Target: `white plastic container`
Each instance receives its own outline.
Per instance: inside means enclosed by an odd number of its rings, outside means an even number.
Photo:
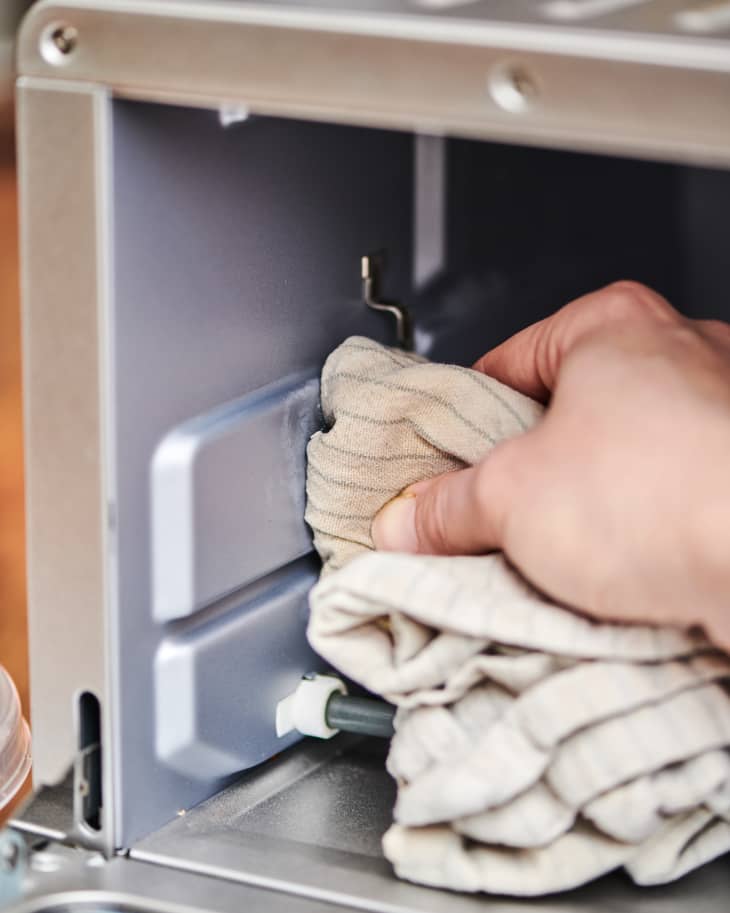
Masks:
[[[9,803],[23,784],[31,765],[31,749],[29,728],[22,716],[20,701],[17,690],[12,680],[4,668],[0,665],[0,810]]]

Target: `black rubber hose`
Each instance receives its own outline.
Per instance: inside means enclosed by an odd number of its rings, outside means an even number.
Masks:
[[[335,693],[330,697],[325,710],[326,724],[332,728],[347,732],[389,738],[394,735],[393,720],[396,708],[387,702],[366,698]]]

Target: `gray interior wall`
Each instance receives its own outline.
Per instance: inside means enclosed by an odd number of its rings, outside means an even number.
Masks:
[[[679,184],[679,222],[682,234],[685,288],[684,294],[685,308],[689,316],[730,320],[730,293],[727,288],[730,276],[730,171],[694,168],[681,170]]]
[[[156,756],[155,670],[164,667],[165,699],[157,706],[174,706],[175,675],[199,676],[197,717],[181,713],[177,727],[190,726],[192,748],[213,737],[214,758],[222,760],[220,740],[228,740],[234,764],[262,760],[262,728],[276,691],[282,698],[313,659],[304,644],[306,585],[316,573],[306,561],[280,568],[257,583],[185,619],[165,624],[154,621],[151,602],[149,477],[153,451],[169,430],[197,415],[294,373],[316,374],[329,350],[353,331],[393,340],[393,328],[385,318],[367,311],[360,298],[359,257],[380,248],[389,252],[385,291],[393,297],[408,294],[411,274],[412,138],[399,134],[258,119],[223,129],[215,113],[122,102],[114,103],[114,296],[111,335],[113,401],[110,405],[111,470],[116,494],[117,580],[112,598],[116,703],[113,707],[119,845],[127,846],[219,787],[200,762],[200,780],[191,776],[189,756],[182,774]],[[247,612],[258,624],[269,592],[272,633],[266,650],[248,636]],[[303,466],[305,433],[288,454],[275,447],[259,456],[273,465],[293,458]],[[240,518],[244,535],[254,541],[260,524],[272,519],[248,513]],[[244,489],[249,482],[244,475],[230,482]],[[250,448],[267,447],[266,441],[252,437]],[[286,533],[286,515],[274,519]],[[228,671],[223,681],[218,673],[223,664]],[[177,747],[168,754],[176,764]]]
[[[627,159],[450,139],[448,148],[447,273],[419,300],[421,332],[429,330],[438,341],[434,357],[469,362],[522,327],[544,317],[572,299],[618,279],[634,279],[652,285],[680,308],[687,307],[686,278],[690,263],[683,224],[682,184],[694,169]],[[716,294],[706,307],[715,311],[725,306],[722,294]]]

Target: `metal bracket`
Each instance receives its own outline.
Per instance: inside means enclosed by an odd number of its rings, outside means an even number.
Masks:
[[[376,257],[366,255],[361,258],[362,293],[365,304],[370,308],[377,311],[388,312],[394,316],[396,323],[397,342],[400,347],[411,352],[413,348],[413,337],[411,316],[405,305],[379,300],[379,271]]]

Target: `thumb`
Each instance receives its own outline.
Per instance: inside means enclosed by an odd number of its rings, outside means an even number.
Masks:
[[[517,479],[512,460],[520,452],[524,436],[498,445],[481,463],[466,469],[450,472],[410,486],[382,508],[373,521],[371,535],[376,548],[388,551],[447,555],[452,554],[478,554],[501,548],[506,517],[517,490]]]

